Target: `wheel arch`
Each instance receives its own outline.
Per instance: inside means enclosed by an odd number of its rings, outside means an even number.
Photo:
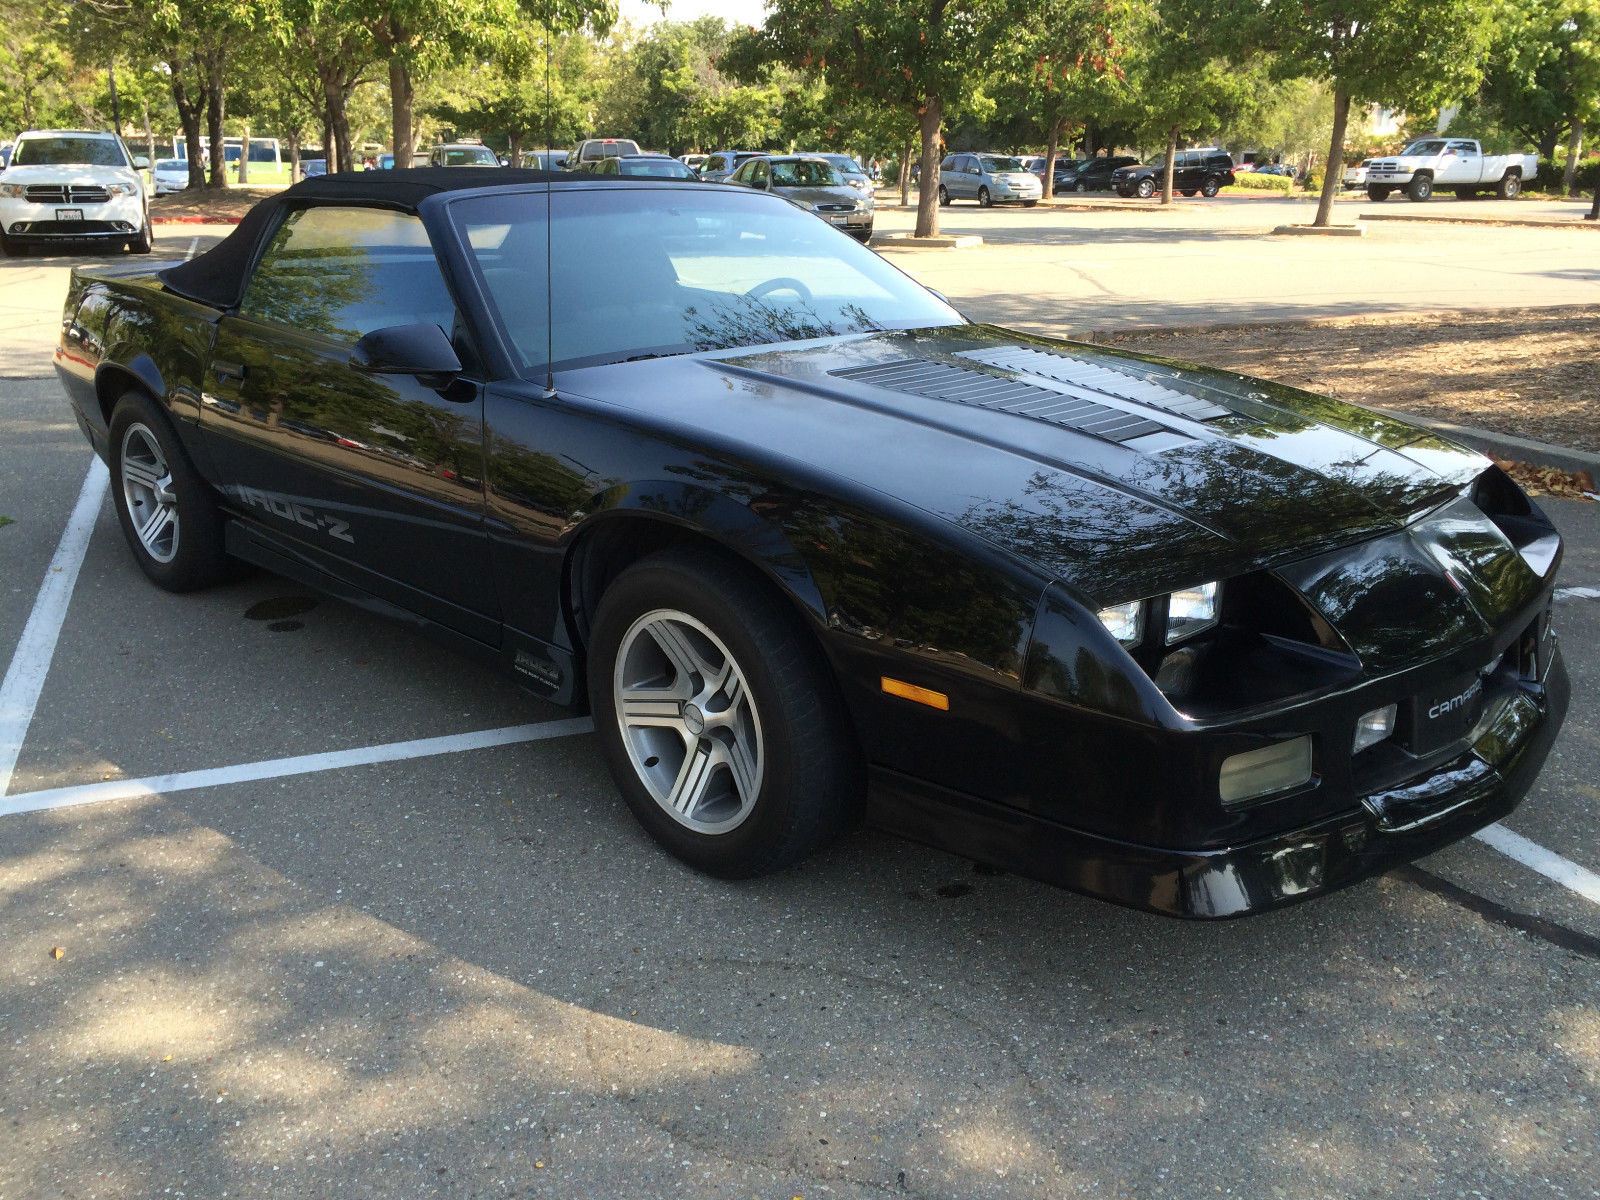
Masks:
[[[149,356],[141,353],[126,361],[108,358],[96,368],[94,380],[96,398],[108,428],[116,401],[131,388],[139,388],[165,409],[164,397],[167,390],[159,368]]]

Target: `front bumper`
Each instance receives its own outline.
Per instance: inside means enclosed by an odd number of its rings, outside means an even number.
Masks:
[[[22,198],[0,197],[0,227],[13,241],[125,240],[138,234],[146,221],[142,199],[137,195],[112,198],[100,203],[35,203]],[[59,210],[78,211],[82,218],[63,219]]]
[[[1569,683],[1557,645],[1541,682],[1522,682],[1491,731],[1457,757],[1404,784],[1357,797],[1346,811],[1289,831],[1218,849],[1190,850],[1139,845],[1072,828],[1008,806],[949,791],[880,768],[874,769],[873,822],[904,836],[1078,892],[1164,915],[1203,919],[1233,918],[1278,908],[1331,892],[1443,848],[1513,812],[1534,782],[1562,725],[1569,700]]]

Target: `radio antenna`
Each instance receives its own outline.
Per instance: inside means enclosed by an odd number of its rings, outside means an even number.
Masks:
[[[548,177],[545,184],[546,194],[546,285],[547,296],[546,319],[547,343],[545,392],[553,398],[555,392],[553,377],[553,297],[552,292],[553,254],[552,250],[553,186]],[[547,175],[554,174],[552,69],[553,51],[553,22],[547,18],[543,32],[545,47],[545,73],[546,107],[545,118],[547,147],[544,164]],[[552,6],[546,5],[546,13],[550,12]]]

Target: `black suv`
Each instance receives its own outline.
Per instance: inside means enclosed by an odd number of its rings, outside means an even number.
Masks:
[[[1081,192],[1110,190],[1113,171],[1127,165],[1137,165],[1138,159],[1130,157],[1097,157],[1090,159],[1074,161],[1058,159],[1053,182],[1053,191],[1057,194],[1073,191]],[[1042,177],[1043,169],[1042,165],[1034,172]]]
[[[1216,148],[1177,150],[1174,162],[1174,189],[1187,197],[1200,193],[1208,198],[1215,196],[1221,188],[1235,182],[1234,163],[1227,151]],[[1160,187],[1164,164],[1157,163],[1150,165],[1138,165],[1119,168],[1112,174],[1112,186],[1122,197],[1150,198]]]

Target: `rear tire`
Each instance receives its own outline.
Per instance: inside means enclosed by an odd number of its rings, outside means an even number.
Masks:
[[[1382,202],[1387,200],[1393,190],[1389,187],[1374,185],[1368,185],[1366,189],[1370,201],[1375,202]]]
[[[948,192],[944,185],[940,185],[938,189],[938,202],[940,206],[949,206],[951,200]]]
[[[1193,197],[1198,193],[1192,189],[1184,189],[1180,193],[1186,197]]]
[[[215,492],[194,470],[165,413],[145,392],[132,390],[117,401],[110,424],[111,491],[118,519],[136,562],[151,581],[169,592],[187,592],[219,583],[230,576],[230,564],[224,550],[224,522]]]
[[[639,821],[659,844],[693,868],[728,879],[758,876],[796,864],[837,836],[861,810],[865,770],[833,678],[819,649],[791,607],[743,565],[706,552],[671,550],[648,557],[623,572],[606,590],[595,614],[588,667],[590,699],[598,736],[616,784]],[[627,694],[640,719],[626,725],[619,713]],[[688,772],[700,762],[711,762],[695,777]],[[656,637],[664,623],[670,636]]]
[[[1496,192],[1498,198],[1504,200],[1516,199],[1520,195],[1522,178],[1514,172],[1508,172],[1499,182]]]
[[[1415,175],[1406,187],[1406,193],[1409,199],[1414,202],[1427,202],[1433,194],[1433,182],[1430,176],[1423,175]]]
[[[1220,181],[1214,177],[1208,177],[1202,183],[1200,190],[1201,194],[1208,199],[1216,197],[1220,190]]]

